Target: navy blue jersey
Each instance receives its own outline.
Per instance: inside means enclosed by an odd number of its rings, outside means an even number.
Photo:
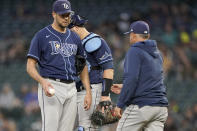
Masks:
[[[90,70],[89,75],[90,79],[90,83],[92,84],[101,83],[103,82],[103,72],[102,65],[108,63],[108,62],[112,62],[113,60],[112,56],[111,51],[105,40],[103,39],[99,36],[93,33],[91,33],[83,39],[82,42],[83,45],[87,55],[87,58],[86,58],[90,66],[90,68],[94,66],[99,66],[102,68],[99,70]]]
[[[71,30],[67,29],[65,33],[61,33],[53,29],[51,25],[50,25],[37,32],[31,42],[30,48],[27,56],[36,59],[38,62],[40,75],[44,77],[52,77],[60,79],[75,80],[76,78],[75,58],[76,54],[85,57],[85,53],[82,46],[80,38],[73,32]]]

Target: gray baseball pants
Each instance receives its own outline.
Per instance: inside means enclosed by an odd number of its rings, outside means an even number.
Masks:
[[[167,107],[151,106],[146,106],[139,108],[138,105],[131,105],[127,107],[124,112],[121,119],[119,121],[118,126],[116,131],[163,131],[165,121],[167,120],[168,112],[168,111]]]
[[[77,103],[76,99],[77,99],[75,83],[74,82],[69,84],[67,84],[63,83],[48,79],[48,80],[53,86],[55,90],[55,95],[51,97],[46,96],[43,89],[39,83],[38,90],[38,95],[39,105],[41,110],[42,122],[42,131],[73,131],[76,118],[77,110]]]
[[[96,105],[98,105],[99,101],[100,101],[102,88],[102,83],[98,84],[91,84],[92,87],[91,92],[92,90],[92,101],[91,108],[89,110],[85,111],[84,108],[84,98],[86,94],[86,92],[87,91],[83,90],[79,92],[77,92],[77,98],[78,114],[77,112],[78,120],[78,125],[84,127],[85,129],[85,131],[94,131],[98,130],[98,127],[93,127],[95,126],[91,125],[90,117],[94,110],[95,108],[96,110]]]

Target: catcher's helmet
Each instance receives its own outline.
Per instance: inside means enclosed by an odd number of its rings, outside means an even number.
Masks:
[[[76,14],[73,14],[71,17],[71,22],[68,26],[69,30],[70,29],[75,26],[83,27],[87,22],[89,20],[87,20]]]

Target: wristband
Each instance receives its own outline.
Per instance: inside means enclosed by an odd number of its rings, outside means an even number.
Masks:
[[[113,80],[112,79],[104,78],[102,92],[102,96],[109,96],[110,91],[112,84]]]

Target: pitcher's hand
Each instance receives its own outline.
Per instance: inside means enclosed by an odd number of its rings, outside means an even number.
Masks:
[[[49,89],[50,88],[54,88],[50,82],[45,79],[43,79],[41,83],[40,83],[44,91],[46,96],[50,97],[54,95],[52,94],[50,94]]]

